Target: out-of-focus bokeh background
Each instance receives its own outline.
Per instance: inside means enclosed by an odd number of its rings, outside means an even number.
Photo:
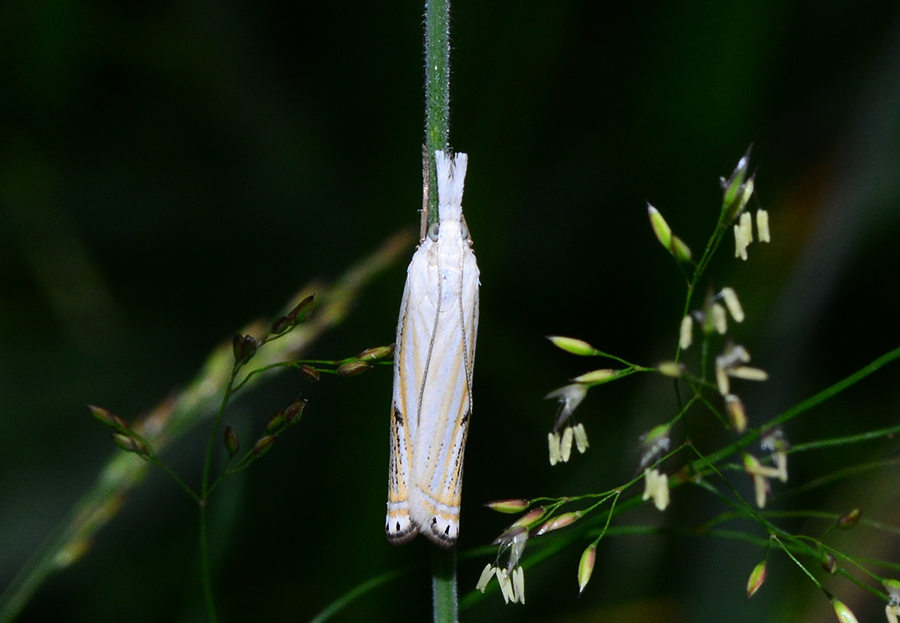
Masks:
[[[898,345],[897,262],[900,211],[900,15],[896,1],[675,3],[509,2],[458,0],[453,9],[452,145],[471,156],[464,203],[483,277],[474,416],[467,455],[460,552],[489,543],[507,522],[480,505],[491,499],[602,491],[628,480],[635,466],[637,436],[675,413],[670,382],[636,376],[593,391],[578,411],[593,445],[588,453],[551,470],[545,441],[556,410],[542,396],[598,363],[553,350],[545,334],[573,335],[634,361],[650,364],[673,354],[685,286],[649,229],[644,202],[651,201],[697,254],[710,234],[721,199],[718,183],[752,142],[758,205],[771,214],[773,243],[751,246],[747,263],[733,260],[730,239],[709,271],[716,284],[736,287],[749,317],[733,333],[772,380],[741,390],[753,425],[760,424]],[[116,450],[83,405],[96,402],[132,420],[191,380],[210,350],[253,318],[275,314],[296,290],[314,278],[333,279],[396,230],[418,225],[423,124],[422,7],[416,3],[136,2],[38,0],[0,5],[0,586],[6,586],[94,482]],[[383,538],[391,374],[384,369],[309,386],[293,374],[275,378],[241,400],[225,418],[251,440],[270,412],[302,392],[311,401],[303,421],[248,473],[227,483],[213,503],[215,580],[224,621],[305,621],[358,583],[390,570],[412,567],[411,572],[367,595],[336,621],[426,620],[430,600],[424,541],[393,549]],[[820,591],[782,555],[772,555],[768,583],[750,603],[744,600],[745,580],[763,552],[747,543],[681,535],[604,540],[592,585],[576,600],[575,570],[582,544],[527,574],[528,606],[504,606],[496,593],[462,615],[468,621],[820,621],[834,615]],[[203,621],[197,570],[196,508],[163,474],[153,470],[78,563],[52,576],[25,607],[22,621]],[[843,512],[858,506],[866,517],[896,526],[900,512],[896,464],[793,497],[791,489],[840,468],[897,455],[897,442],[882,441],[799,455],[771,508]],[[790,424],[787,438],[797,443],[895,425],[900,411],[900,375],[895,365]],[[309,356],[334,359],[392,341],[410,247],[399,264],[370,283],[346,322],[316,343]],[[665,517],[645,508],[616,521],[692,527],[723,509],[698,489],[681,488]],[[844,544],[849,552],[900,562],[900,537],[860,529]],[[205,436],[199,429],[165,451],[163,458],[196,484]],[[840,578],[824,578],[827,587],[853,607],[861,621],[883,620],[883,603]],[[729,438],[709,416],[699,414],[690,423],[703,451],[718,449]],[[473,587],[486,558],[460,562],[461,590]],[[784,527],[818,536],[825,522],[785,520]]]

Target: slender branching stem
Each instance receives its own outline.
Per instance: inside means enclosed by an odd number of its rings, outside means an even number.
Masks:
[[[209,532],[208,523],[208,500],[211,490],[210,486],[212,459],[215,449],[222,418],[226,407],[234,391],[234,384],[236,376],[240,368],[240,364],[235,364],[233,368],[225,391],[211,427],[204,462],[201,484],[200,498],[198,502],[199,512],[199,534],[201,577],[202,588],[208,616],[210,623],[216,623],[217,619],[212,583],[212,572],[210,560]]]

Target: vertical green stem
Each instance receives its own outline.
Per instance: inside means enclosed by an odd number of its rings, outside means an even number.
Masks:
[[[208,440],[203,469],[199,505],[199,537],[202,587],[208,616],[210,623],[217,623],[217,617],[212,582],[212,570],[210,560],[210,553],[208,527],[208,517],[207,504],[209,500],[212,459],[218,437],[218,433],[225,408],[232,394],[238,367],[236,364],[232,369],[227,387],[213,422]]]
[[[208,524],[206,499],[202,499],[199,503],[199,521],[201,568],[201,580],[204,599],[210,623],[216,623],[217,618],[213,593],[211,575],[210,553],[208,533]]]
[[[449,61],[449,16],[450,0],[426,0],[425,11],[425,64],[426,124],[425,141],[428,164],[428,177],[427,184],[430,191],[428,197],[428,225],[438,222],[439,218],[434,151],[448,149],[449,121],[449,80],[450,76]]]
[[[428,226],[439,221],[439,211],[434,154],[436,150],[447,151],[449,146],[449,91],[450,67],[449,18],[450,0],[426,0],[425,11],[425,62],[426,122],[425,141],[427,156],[427,177],[424,181],[428,189]],[[455,547],[450,550],[443,550],[434,545],[432,553],[432,582],[435,623],[456,623],[458,616],[458,598],[456,586],[456,556]]]
[[[432,581],[434,616],[434,623],[458,623],[458,599],[456,579],[456,550],[455,546],[447,551],[433,544],[431,557],[432,567]]]

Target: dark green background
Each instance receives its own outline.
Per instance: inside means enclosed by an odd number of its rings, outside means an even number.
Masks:
[[[631,477],[639,434],[674,414],[670,383],[638,376],[592,392],[578,411],[593,444],[589,453],[551,471],[545,446],[555,407],[541,397],[598,362],[564,355],[543,339],[546,334],[573,335],[646,365],[672,355],[684,292],[679,274],[649,231],[644,203],[650,200],[698,255],[712,229],[721,197],[718,183],[752,142],[758,205],[770,211],[774,242],[750,247],[748,263],[734,261],[730,239],[710,270],[716,284],[736,287],[749,317],[734,333],[773,378],[741,391],[756,426],[898,344],[897,245],[900,226],[900,28],[896,1],[789,1],[676,3],[508,2],[460,0],[454,5],[451,143],[471,156],[464,203],[482,273],[482,299],[474,416],[467,455],[461,552],[490,542],[507,522],[479,505],[490,499],[603,491]],[[256,316],[275,313],[295,290],[315,277],[333,278],[398,228],[416,226],[421,199],[422,83],[422,6],[413,2],[275,3],[34,0],[2,3],[0,20],[0,585],[4,585],[89,487],[113,451],[105,431],[84,412],[84,403],[102,404],[130,420],[191,378],[213,345]],[[227,484],[214,537],[218,598],[225,621],[303,621],[364,579],[428,559],[424,542],[392,549],[383,536],[391,373],[386,367],[361,377],[304,387],[296,377],[278,379],[239,404],[228,420],[255,431],[269,412],[303,390],[311,402],[303,423],[244,477]],[[768,585],[748,604],[743,594],[746,577],[763,552],[742,542],[676,536],[610,540],[600,547],[596,577],[577,601],[575,572],[581,545],[526,575],[528,606],[503,606],[496,594],[462,616],[466,621],[819,621],[832,616],[828,602],[785,556],[773,555]],[[131,497],[82,562],[50,579],[24,611],[22,621],[203,621],[197,580],[196,513],[189,500],[156,472]],[[898,420],[900,376],[894,366],[792,424],[786,434],[796,443],[894,425]],[[317,344],[312,357],[342,357],[392,340],[406,266],[398,265],[368,289],[348,321]],[[896,526],[900,504],[895,467],[772,504],[777,509],[863,510],[863,515]],[[364,598],[337,621],[427,620],[430,596],[424,566]],[[792,463],[789,489],[837,468],[897,454],[897,443],[883,442],[801,455]],[[663,521],[692,526],[722,510],[706,493],[684,487]],[[883,620],[883,604],[841,580],[827,579],[826,584],[865,620]],[[204,436],[198,431],[163,457],[184,474],[198,474]],[[898,561],[900,539],[868,531],[848,550]],[[728,441],[710,417],[698,413],[691,423],[701,449],[712,451]],[[471,590],[486,558],[460,564],[461,589]],[[652,508],[622,517],[621,524],[660,521]],[[796,521],[785,527],[817,535],[825,524]]]

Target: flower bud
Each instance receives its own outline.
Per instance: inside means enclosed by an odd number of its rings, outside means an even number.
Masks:
[[[273,323],[271,330],[272,335],[279,335],[286,332],[294,326],[294,323],[286,316],[282,316]]]
[[[728,210],[732,218],[737,215],[737,210],[732,208],[733,204],[743,192],[742,188],[749,166],[749,159],[752,147],[752,144],[745,152],[737,164],[730,177],[726,180],[723,177],[720,181],[723,191],[723,210]],[[730,222],[730,218],[725,222]],[[738,208],[743,206],[734,206]]]
[[[747,599],[750,599],[759,589],[766,580],[767,572],[767,566],[766,561],[762,561],[755,566],[748,580],[747,587]]]
[[[112,433],[111,437],[115,444],[125,451],[134,453],[144,457],[150,454],[149,449],[142,441],[132,436],[119,433]]]
[[[312,382],[316,382],[320,379],[320,375],[317,369],[313,367],[306,364],[303,364],[298,367],[298,370],[303,377],[307,380]]]
[[[358,354],[356,358],[360,360],[378,360],[393,356],[395,346],[393,345],[369,348]]]
[[[837,570],[837,566],[835,558],[832,554],[826,552],[822,557],[820,561],[821,566],[823,570],[830,574],[834,574]]]
[[[115,429],[128,429],[127,423],[119,417],[115,415],[108,410],[104,408],[92,405],[87,405],[88,410],[92,416],[102,423]]]
[[[740,188],[741,194],[732,205],[728,217],[728,222],[733,222],[740,214],[741,218],[747,213],[743,212],[753,192],[755,183],[752,178]],[[746,230],[741,223],[742,234],[747,244],[751,241],[752,234]]]
[[[114,426],[116,425],[115,416],[108,410],[104,408],[92,405],[87,405],[86,407],[92,416],[99,420],[101,422],[108,425]]]
[[[683,263],[690,263],[692,259],[692,253],[689,247],[677,236],[672,236],[670,251],[677,260]]]
[[[691,250],[681,239],[673,235],[671,229],[658,210],[648,203],[648,213],[653,231],[662,246],[680,262],[689,263],[692,258]]]
[[[507,499],[486,503],[485,506],[490,509],[498,512],[508,514],[521,512],[527,509],[530,505],[530,501],[525,499]]]
[[[657,364],[656,370],[665,376],[672,378],[681,378],[683,375],[685,370],[682,364],[671,361],[667,361]]]
[[[571,380],[576,383],[596,385],[604,383],[616,378],[621,371],[613,369],[599,369],[581,375]]]
[[[537,507],[532,509],[507,527],[492,543],[493,545],[510,544],[516,536],[525,532],[542,518],[546,512],[545,507]]]
[[[569,526],[580,518],[584,514],[580,511],[574,511],[570,512],[564,513],[554,518],[549,520],[543,524],[535,531],[534,536],[540,536],[549,532],[554,531]]]
[[[648,203],[648,213],[653,231],[657,238],[664,248],[669,250],[672,240],[672,236],[671,229],[657,209]]]
[[[358,375],[372,368],[372,365],[363,361],[350,361],[340,365],[336,371],[338,375],[346,377]]]
[[[575,355],[584,356],[591,356],[599,354],[595,348],[585,341],[575,338],[556,336],[547,336],[548,339],[558,348]]]
[[[299,324],[305,322],[308,318],[314,306],[315,298],[314,294],[306,297],[297,304],[288,315],[289,320],[294,324]]]
[[[537,507],[532,509],[509,526],[512,528],[521,526],[528,527],[542,518],[546,511],[545,507]]]
[[[90,549],[93,543],[93,539],[89,536],[82,535],[75,537],[64,545],[52,558],[52,564],[58,568],[63,568],[72,565],[83,557]]]
[[[233,339],[233,352],[236,363],[242,363],[250,359],[256,354],[258,347],[257,341],[251,335],[236,335]]]
[[[273,414],[269,416],[264,429],[266,434],[270,435],[275,433],[284,427],[285,423],[285,418],[284,413],[280,410],[276,410]]]
[[[585,549],[581,557],[578,568],[579,597],[588,583],[592,574],[596,559],[597,542],[594,542]]]
[[[261,457],[267,454],[277,439],[277,436],[273,435],[265,435],[256,442],[252,451],[256,457]]]
[[[301,398],[297,398],[285,408],[283,410],[284,417],[287,423],[293,425],[299,420],[303,413],[307,404],[306,400]]]
[[[836,599],[832,599],[832,603],[836,616],[841,623],[859,623],[852,611],[842,602]]]
[[[244,337],[244,344],[243,348],[245,357],[245,360],[249,360],[256,354],[258,347],[258,341],[253,337],[249,335]]]
[[[838,528],[846,530],[853,529],[859,521],[861,517],[861,513],[859,509],[853,509],[839,518],[837,524]]]
[[[226,426],[224,430],[224,438],[223,442],[229,457],[233,457],[237,455],[240,449],[240,443],[237,435],[234,429],[230,426]]]

